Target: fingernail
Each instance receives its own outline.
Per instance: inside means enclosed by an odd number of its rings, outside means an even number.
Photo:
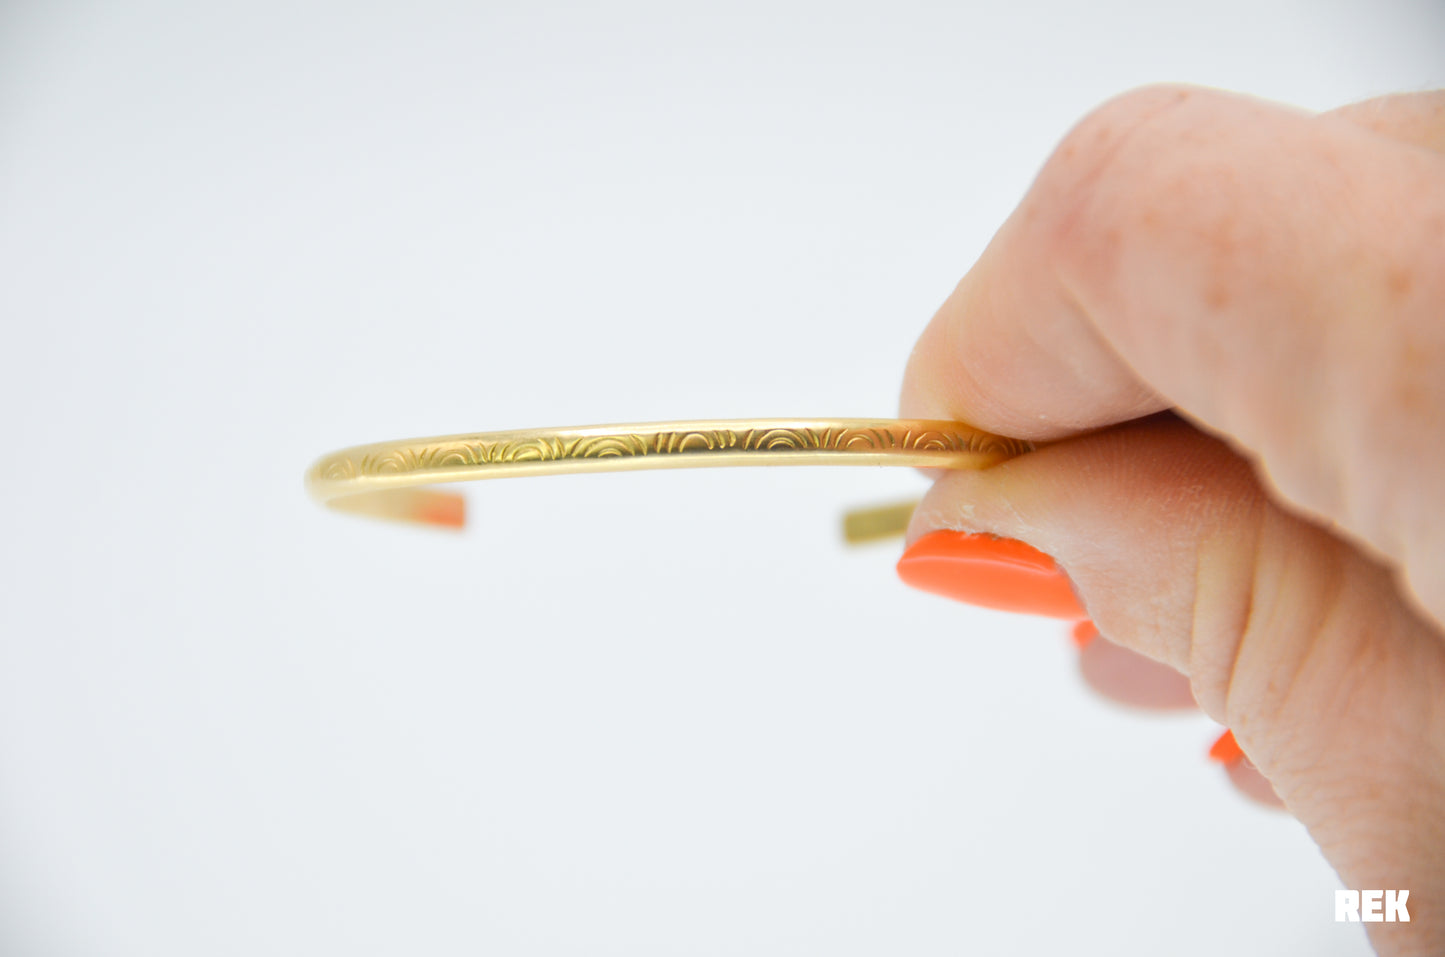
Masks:
[[[452,528],[462,528],[466,525],[465,510],[465,499],[449,496],[445,499],[439,499],[416,509],[415,520],[420,523]]]
[[[984,608],[1072,620],[1088,618],[1069,582],[1050,557],[1022,542],[984,534],[971,534],[954,531],[936,531],[917,540],[905,552],[896,566],[899,577],[911,587]]]
[[[1231,730],[1226,730],[1211,746],[1208,753],[1209,758],[1226,766],[1234,765],[1244,758],[1244,753],[1237,743]]]
[[[1086,620],[1079,622],[1073,626],[1071,634],[1074,643],[1078,649],[1082,650],[1090,644],[1093,640],[1099,636],[1099,631],[1092,621]]]

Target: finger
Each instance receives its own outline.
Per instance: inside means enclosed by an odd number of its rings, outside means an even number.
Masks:
[[[1149,88],[1112,101],[1068,135],[1016,211],[929,325],[910,360],[903,396],[903,414],[958,419],[1023,438],[1054,439],[1175,406],[1259,456],[1265,478],[1298,507],[1331,520],[1398,563],[1419,599],[1438,619],[1445,616],[1445,515],[1432,498],[1445,483],[1445,443],[1434,440],[1445,424],[1445,203],[1445,158],[1418,146],[1439,131],[1441,94],[1383,100],[1351,116],[1315,116],[1240,97],[1190,88]],[[1377,133],[1394,125],[1407,132],[1406,143]]]
[[[1445,91],[1430,91],[1419,93],[1394,94],[1348,105],[1328,112],[1323,116],[1348,121],[1379,135],[1418,146],[1437,153],[1445,153]]]
[[[1268,780],[1258,769],[1244,760],[1226,766],[1226,773],[1236,790],[1253,801],[1266,807],[1277,809],[1285,809],[1284,803]]]
[[[1098,635],[1090,623],[1089,630],[1082,633],[1090,638],[1080,642],[1079,665],[1081,676],[1094,691],[1115,702],[1132,707],[1151,710],[1188,710],[1196,707],[1188,677],[1173,668],[1123,647]]]
[[[1439,689],[1445,686],[1445,643],[1435,629],[1401,602],[1385,569],[1319,527],[1272,504],[1248,465],[1227,446],[1167,414],[1058,443],[983,472],[951,473],[936,484],[917,509],[909,535],[920,542],[947,528],[1020,540],[1053,557],[1098,628],[1114,642],[1189,674],[1195,698],[1207,714],[1235,731],[1241,746],[1317,840],[1349,886],[1403,886],[1445,895],[1445,778],[1438,743],[1445,739],[1445,709],[1438,707]],[[1413,924],[1414,931],[1445,944],[1445,914]]]
[[[1243,794],[1258,803],[1270,807],[1284,809],[1283,802],[1271,784],[1247,758],[1230,731],[1225,731],[1214,743],[1209,751],[1209,757],[1223,765],[1233,786]]]

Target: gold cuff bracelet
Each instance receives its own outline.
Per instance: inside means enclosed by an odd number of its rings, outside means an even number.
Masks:
[[[1032,444],[987,433],[953,421],[858,419],[759,419],[673,422],[518,430],[402,440],[352,447],[321,457],[305,475],[306,488],[313,498],[336,509],[373,517],[458,528],[466,523],[462,497],[419,486],[484,479],[570,473],[666,468],[768,465],[859,465],[981,469],[1031,450]],[[886,534],[908,519],[903,505],[850,514],[850,541]]]

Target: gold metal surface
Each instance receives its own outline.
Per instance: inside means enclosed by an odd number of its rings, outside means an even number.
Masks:
[[[306,474],[305,483],[310,496],[337,509],[378,518],[454,527],[462,527],[466,516],[461,496],[420,486],[495,478],[638,469],[766,465],[861,465],[980,469],[1031,450],[1030,443],[990,434],[958,422],[872,419],[761,419],[749,420],[688,421],[521,430],[402,440],[351,447],[321,457]]]
[[[844,514],[843,531],[845,541],[849,544],[862,544],[896,537],[904,534],[917,504],[917,499],[893,504],[853,509]]]

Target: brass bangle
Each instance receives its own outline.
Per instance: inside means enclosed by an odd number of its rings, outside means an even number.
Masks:
[[[955,421],[846,419],[759,419],[745,420],[687,421],[504,431],[383,442],[344,449],[322,457],[308,471],[304,482],[311,497],[336,509],[381,518],[455,527],[464,525],[464,506],[461,497],[419,486],[495,478],[640,469],[767,465],[891,465],[950,469],[986,467],[1031,450],[1032,444],[987,433]]]

